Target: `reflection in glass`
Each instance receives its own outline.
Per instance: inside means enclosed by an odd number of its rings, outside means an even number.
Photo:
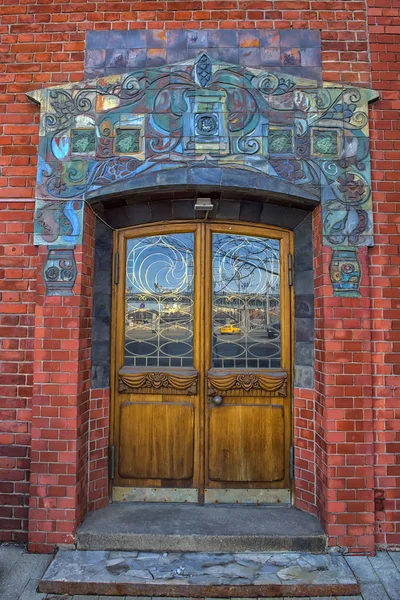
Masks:
[[[279,241],[259,237],[222,234],[213,234],[213,278],[212,365],[216,368],[277,368],[281,367],[280,286],[280,252]]]
[[[151,236],[127,240],[125,313],[125,365],[139,367],[191,367],[193,362],[193,255],[194,237],[192,233]]]

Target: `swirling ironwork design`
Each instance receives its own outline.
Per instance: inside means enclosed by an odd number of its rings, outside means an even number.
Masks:
[[[280,313],[280,250],[279,241],[266,238],[215,233],[213,237],[213,303],[212,310],[213,314],[212,367],[217,368],[236,368],[240,369],[259,368],[279,368],[281,356]]]
[[[193,277],[194,273],[193,252],[194,237],[192,233],[160,235],[131,239],[127,244],[126,280],[125,335],[125,365],[137,367],[191,367],[193,362]]]

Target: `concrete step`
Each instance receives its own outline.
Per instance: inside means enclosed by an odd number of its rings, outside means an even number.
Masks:
[[[318,520],[312,516],[296,509],[285,507],[209,505],[205,506],[181,504],[129,503],[114,503],[89,515],[78,530],[77,545],[79,550],[159,551],[174,552],[262,552],[271,551],[324,553],[326,549],[326,537]]]
[[[356,595],[360,592],[359,585],[343,557],[336,554],[284,553],[167,553],[90,551],[59,551],[43,577],[39,587],[41,592],[55,594],[91,594],[123,596],[184,597],[188,598],[317,597]]]

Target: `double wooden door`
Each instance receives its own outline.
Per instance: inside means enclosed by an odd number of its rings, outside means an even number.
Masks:
[[[114,308],[113,409],[112,445],[114,449],[113,498],[117,500],[260,503],[290,501],[290,471],[289,464],[291,429],[290,399],[291,381],[291,353],[290,268],[291,234],[287,231],[244,224],[201,222],[181,222],[130,229],[116,234],[117,265]]]

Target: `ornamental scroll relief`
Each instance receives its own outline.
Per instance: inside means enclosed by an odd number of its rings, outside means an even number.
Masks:
[[[161,393],[194,395],[197,391],[197,385],[198,375],[196,371],[187,371],[181,373],[177,371],[165,372],[150,371],[126,372],[119,370],[119,393]]]
[[[242,390],[246,392],[260,392],[264,395],[271,396],[287,396],[287,375],[284,371],[275,374],[258,372],[234,373],[226,373],[220,374],[209,372],[208,377],[208,393],[213,394],[217,392],[223,395],[229,392],[231,393],[237,390]]]

